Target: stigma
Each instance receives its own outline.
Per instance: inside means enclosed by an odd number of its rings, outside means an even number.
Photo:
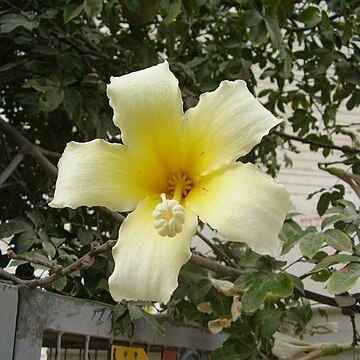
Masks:
[[[173,237],[182,231],[182,226],[185,221],[185,211],[182,205],[180,205],[178,201],[174,199],[167,199],[165,194],[163,192],[161,195],[162,202],[156,205],[156,206],[152,213],[154,227],[161,236]]]

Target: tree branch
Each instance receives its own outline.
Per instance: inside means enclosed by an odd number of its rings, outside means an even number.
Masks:
[[[108,240],[107,242],[101,245],[96,241],[91,244],[91,250],[83,256],[70,265],[64,268],[60,268],[50,276],[42,278],[29,280],[22,280],[22,284],[32,287],[40,286],[47,287],[51,285],[55,281],[60,278],[76,271],[80,269],[89,268],[94,262],[94,258],[100,254],[109,251],[115,244],[117,240]]]
[[[283,132],[276,130],[272,130],[271,133],[279,136],[285,139],[290,140],[296,141],[308,144],[313,146],[341,151],[345,153],[349,153],[360,154],[360,149],[352,148],[354,147],[344,146],[340,146],[329,144],[324,143],[314,140],[304,138],[293,135],[287,134]]]
[[[56,272],[62,269],[62,266],[52,262],[39,259],[36,259],[28,256],[16,254],[14,251],[10,250],[7,252],[7,256],[11,259],[13,259],[25,261],[40,265],[51,269]]]
[[[197,255],[193,253],[189,261],[193,264],[214,272],[218,274],[219,275],[226,277],[228,276],[233,277],[237,277],[243,274],[244,272],[240,269],[220,264],[217,262],[206,258],[202,256]]]
[[[214,244],[201,233],[202,232],[197,231],[196,234],[201,239],[214,251],[214,253],[218,255],[225,263],[226,264],[232,267],[237,268],[237,266],[235,262],[225,253],[216,245]]]
[[[47,172],[54,177],[58,176],[57,175],[57,170],[56,166],[51,163],[41,152],[36,146],[31,143],[17,130],[9,124],[0,116],[0,130],[15,143],[17,144],[23,153],[28,154]]]
[[[320,166],[320,170],[321,169],[327,172],[332,175],[337,177],[345,182],[349,185],[359,198],[360,198],[360,175],[352,174],[342,169],[333,167],[328,167]]]
[[[15,156],[7,167],[0,175],[0,186],[6,182],[4,181],[6,181],[20,164],[23,160],[25,157],[24,153],[20,152],[15,155]]]
[[[3,278],[10,281],[15,284],[18,285],[23,284],[24,280],[23,280],[12,274],[8,272],[1,267],[0,268],[0,279],[1,277]]]

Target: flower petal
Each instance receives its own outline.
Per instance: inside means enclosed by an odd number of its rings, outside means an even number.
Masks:
[[[234,283],[230,282],[231,281],[217,279],[210,277],[209,276],[210,281],[215,288],[216,290],[220,292],[226,296],[232,296],[242,294],[242,292],[235,288]]]
[[[208,174],[213,170],[217,169],[224,165],[234,161],[241,156],[246,155],[261,139],[273,127],[281,121],[273,116],[269,111],[258,102],[248,90],[245,82],[241,80],[232,82],[224,80],[214,92],[201,94],[198,105],[188,110],[185,114],[184,130],[186,142],[185,144],[187,153],[185,159],[186,167],[189,171],[189,175],[195,180],[200,175]]]
[[[181,94],[176,77],[170,72],[168,63],[164,62],[156,66],[151,67],[119,77],[111,77],[111,82],[108,86],[107,91],[111,106],[114,110],[114,123],[121,129],[123,142],[130,147],[132,151],[142,154],[147,154],[150,159],[146,160],[156,165],[159,161],[165,162],[165,166],[171,166],[180,162],[179,149],[181,145],[183,113]]]
[[[202,302],[197,305],[197,310],[202,313],[210,314],[213,313],[213,310],[210,302]]]
[[[138,169],[139,162],[135,161],[125,146],[118,144],[111,144],[103,140],[98,139],[85,143],[69,142],[58,164],[59,171],[53,200],[49,205],[56,208],[68,207],[73,208],[81,206],[105,206],[113,210],[124,211],[133,210],[138,202],[150,194],[154,194],[162,178],[156,179],[156,174],[152,173],[151,178],[145,173]]]
[[[240,298],[240,296],[234,296],[231,308],[232,321],[236,321],[240,316],[242,311],[242,304]]]
[[[287,335],[279,332],[277,332],[273,335],[274,339],[274,344],[272,350],[273,354],[280,358],[291,359],[297,355],[302,354],[308,351],[314,351],[321,349],[321,344],[312,344],[301,340],[292,336]]]
[[[190,248],[191,239],[196,230],[197,216],[186,208],[186,216],[182,231],[173,238],[163,237],[158,234],[153,224],[152,212],[156,205],[162,199],[158,198],[148,198],[140,202],[134,212],[129,215],[120,227],[119,239],[113,250],[113,256],[115,263],[115,269],[109,280],[110,292],[115,301],[128,300],[139,300],[168,302],[172,293],[178,285],[177,279],[181,266],[189,260],[191,255]]]
[[[289,210],[291,205],[289,194],[284,187],[276,183],[272,179],[262,175],[257,167],[251,164],[236,163],[225,170],[214,174],[198,182],[186,198],[186,202],[202,221],[207,223],[227,239],[233,241],[240,241],[245,243],[257,253],[275,256],[280,255],[281,243],[278,238],[278,234],[282,226],[286,214]]]
[[[231,325],[231,319],[227,318],[220,318],[218,319],[212,320],[208,322],[208,328],[212,334],[216,334],[220,333],[223,329],[224,328],[229,328]]]

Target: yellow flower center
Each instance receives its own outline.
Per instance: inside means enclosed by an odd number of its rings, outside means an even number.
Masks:
[[[186,197],[189,192],[192,188],[193,183],[191,179],[185,174],[183,174],[179,172],[172,174],[168,180],[168,185],[169,183],[168,189],[173,198],[179,202],[181,202],[182,196]]]
[[[180,204],[183,197],[186,197],[189,192],[192,188],[192,180],[186,175],[179,173],[173,173],[168,180],[168,187],[167,191],[169,196],[173,198],[168,199],[165,193],[161,194],[162,202],[157,205],[152,213],[154,226],[160,235],[163,236],[173,237],[182,231],[182,226],[185,220],[185,211],[182,205]]]

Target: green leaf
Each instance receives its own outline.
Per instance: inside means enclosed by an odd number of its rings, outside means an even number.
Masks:
[[[315,7],[310,6],[302,11],[299,16],[299,21],[303,22],[304,23],[306,27],[313,27],[319,23],[320,23],[321,19],[321,17],[318,12],[319,9]]]
[[[160,336],[164,336],[166,332],[166,330],[164,326],[160,324],[156,317],[156,315],[152,315],[145,312],[143,314],[144,319],[155,329]]]
[[[209,279],[204,279],[199,281],[194,284],[191,284],[188,289],[188,293],[189,299],[195,303],[201,302],[210,290],[212,287],[212,285]]]
[[[98,73],[89,73],[83,78],[82,83],[89,84],[97,84],[101,82],[101,80]]]
[[[101,12],[103,7],[103,0],[84,0],[83,4],[83,8],[86,14],[89,18],[98,16]]]
[[[330,203],[330,194],[328,193],[323,193],[320,197],[318,202],[317,205],[317,211],[320,216],[324,215],[328,208]]]
[[[281,49],[283,46],[283,39],[282,35],[277,19],[273,17],[265,17],[265,21],[266,27],[270,37],[274,49]]]
[[[330,293],[335,294],[340,294],[351,289],[353,287],[354,287],[360,275],[360,263],[353,262],[349,264],[340,270],[337,271],[332,274],[329,280],[327,289]]]
[[[117,322],[127,311],[128,310],[126,305],[122,303],[119,303],[115,305],[113,310],[113,314],[112,318],[113,322]]]
[[[262,304],[263,304],[270,287],[270,278],[265,274],[256,273],[258,274],[254,274],[250,287],[244,294],[241,301],[244,312],[250,313],[254,312],[259,309]]]
[[[63,17],[65,25],[67,23],[76,17],[80,15],[83,10],[83,3],[81,2],[74,2],[67,3],[64,9]]]
[[[343,44],[347,44],[351,38],[352,38],[353,34],[351,23],[350,21],[347,21],[346,17],[345,19],[345,23],[344,30],[341,36],[341,40]]]
[[[64,90],[61,86],[58,86],[47,89],[45,92],[43,92],[39,100],[39,109],[44,112],[49,112],[55,110],[62,102],[64,98]]]
[[[231,306],[233,301],[232,297],[226,296],[220,293],[216,290],[212,288],[207,297],[210,300],[211,306],[215,315],[220,318],[226,317],[230,317],[231,313]]]
[[[288,276],[291,280],[293,284],[293,287],[297,290],[303,295],[305,295],[305,292],[304,285],[301,279],[296,276],[291,274],[287,274]]]
[[[17,28],[18,27],[22,27],[29,31],[31,31],[36,28],[37,28],[39,24],[38,20],[34,20],[35,15],[36,14],[32,13],[27,12],[29,13],[15,14],[9,14],[3,15],[0,19],[0,33],[6,34],[11,32]]]
[[[50,239],[50,240],[55,247],[57,248],[66,241],[66,240],[65,236],[64,238],[53,237],[53,235]]]
[[[52,259],[54,258],[56,253],[56,249],[52,243],[48,242],[43,242],[42,245],[43,249],[48,256]]]
[[[292,281],[288,275],[288,274],[284,273],[280,273],[278,274],[273,274],[273,275],[270,286],[269,291],[271,291],[273,294],[283,298],[287,298],[293,294],[293,285]]]
[[[281,322],[282,315],[284,314],[284,311],[276,308],[269,308],[267,309],[262,309],[256,312],[251,320],[252,324],[260,329],[260,334],[268,340],[270,340],[271,337],[275,332],[278,328]]]
[[[317,264],[316,265],[312,271],[312,272],[320,270],[336,264],[346,264],[352,262],[360,262],[360,257],[344,254],[338,254],[334,255],[328,256],[324,258]]]
[[[324,219],[321,225],[322,230],[323,229],[338,222],[343,220],[344,218],[344,216],[339,214],[334,214],[336,215],[329,216]]]
[[[143,312],[139,306],[136,306],[128,304],[128,308],[131,321],[134,321],[142,318],[143,316]]]
[[[69,88],[65,88],[64,93],[63,105],[68,115],[70,120],[75,120],[79,118],[82,110],[82,104],[83,102],[81,93],[75,89]]]
[[[32,230],[33,229],[31,225],[30,225],[26,222],[19,220],[9,220],[8,222],[0,224],[0,238],[4,238],[9,237],[13,235],[21,233],[28,230]]]
[[[336,229],[329,229],[324,232],[323,235],[326,243],[336,249],[340,251],[343,251],[352,252],[352,242],[350,237],[346,234],[340,230]]]
[[[259,46],[263,44],[266,41],[268,33],[267,27],[264,20],[261,20],[258,25],[250,28],[249,37],[250,41],[255,44]]]
[[[14,241],[16,245],[15,249],[17,253],[22,254],[28,251],[32,246],[33,245],[39,242],[37,238],[36,230],[32,229],[31,230],[27,230],[23,232],[22,232],[14,237]]]
[[[176,17],[181,13],[181,8],[182,4],[181,0],[175,0],[169,4],[169,6],[167,9],[167,14],[164,19],[164,22],[166,25],[167,26],[174,21],[175,21]]]
[[[279,234],[279,238],[284,242],[282,250],[282,255],[287,254],[294,246],[302,235],[303,233],[301,228],[297,223],[292,220],[285,222]]]
[[[328,280],[331,275],[331,272],[327,269],[323,269],[317,272],[312,274],[311,277],[312,280],[318,282],[324,282]]]
[[[125,5],[127,9],[131,10],[131,11],[136,13],[139,14],[141,13],[141,1],[139,0],[124,0],[124,5]]]
[[[34,210],[27,211],[26,214],[29,219],[33,222],[36,228],[38,228],[43,225],[44,225],[46,221],[44,216],[40,211],[33,209]]]
[[[56,85],[53,81],[47,78],[35,78],[26,80],[23,86],[25,88],[33,88],[38,91],[41,92],[43,92]]]
[[[244,360],[255,359],[252,355],[257,354],[257,346],[256,342],[255,337],[247,332],[242,332],[245,334],[237,335],[235,338],[231,337],[227,339],[224,343],[222,348],[216,349],[211,353],[211,360]]]
[[[241,26],[248,27],[253,27],[258,25],[259,23],[263,18],[261,14],[256,10],[255,9],[251,9],[246,11],[242,14],[240,21]]]
[[[309,233],[300,238],[300,249],[303,255],[308,257],[308,258],[312,259],[320,249],[323,244],[324,240],[324,238],[323,234],[319,233]]]
[[[211,354],[211,359],[214,360],[243,360],[248,359],[248,354],[242,354],[238,352],[238,347],[234,345],[230,346],[225,346],[221,348],[215,349]]]
[[[113,320],[113,331],[115,335],[119,334],[125,334],[131,330],[132,324],[129,313],[127,310],[122,317],[115,322]],[[131,334],[126,334],[129,336],[131,336]]]
[[[179,276],[179,280],[183,282],[190,283],[195,283],[202,280],[207,279],[208,279],[208,276],[206,272],[202,269],[188,262],[181,268]]]
[[[58,291],[60,292],[63,291],[67,284],[67,278],[68,277],[64,276],[60,278],[55,280],[56,281],[52,282],[52,286]]]
[[[91,230],[82,228],[79,228],[78,231],[78,237],[80,242],[85,246],[90,244],[93,240],[93,233]]]
[[[289,78],[291,77],[292,73],[292,61],[291,57],[288,52],[286,52],[284,60],[283,73],[284,78],[288,79]]]

